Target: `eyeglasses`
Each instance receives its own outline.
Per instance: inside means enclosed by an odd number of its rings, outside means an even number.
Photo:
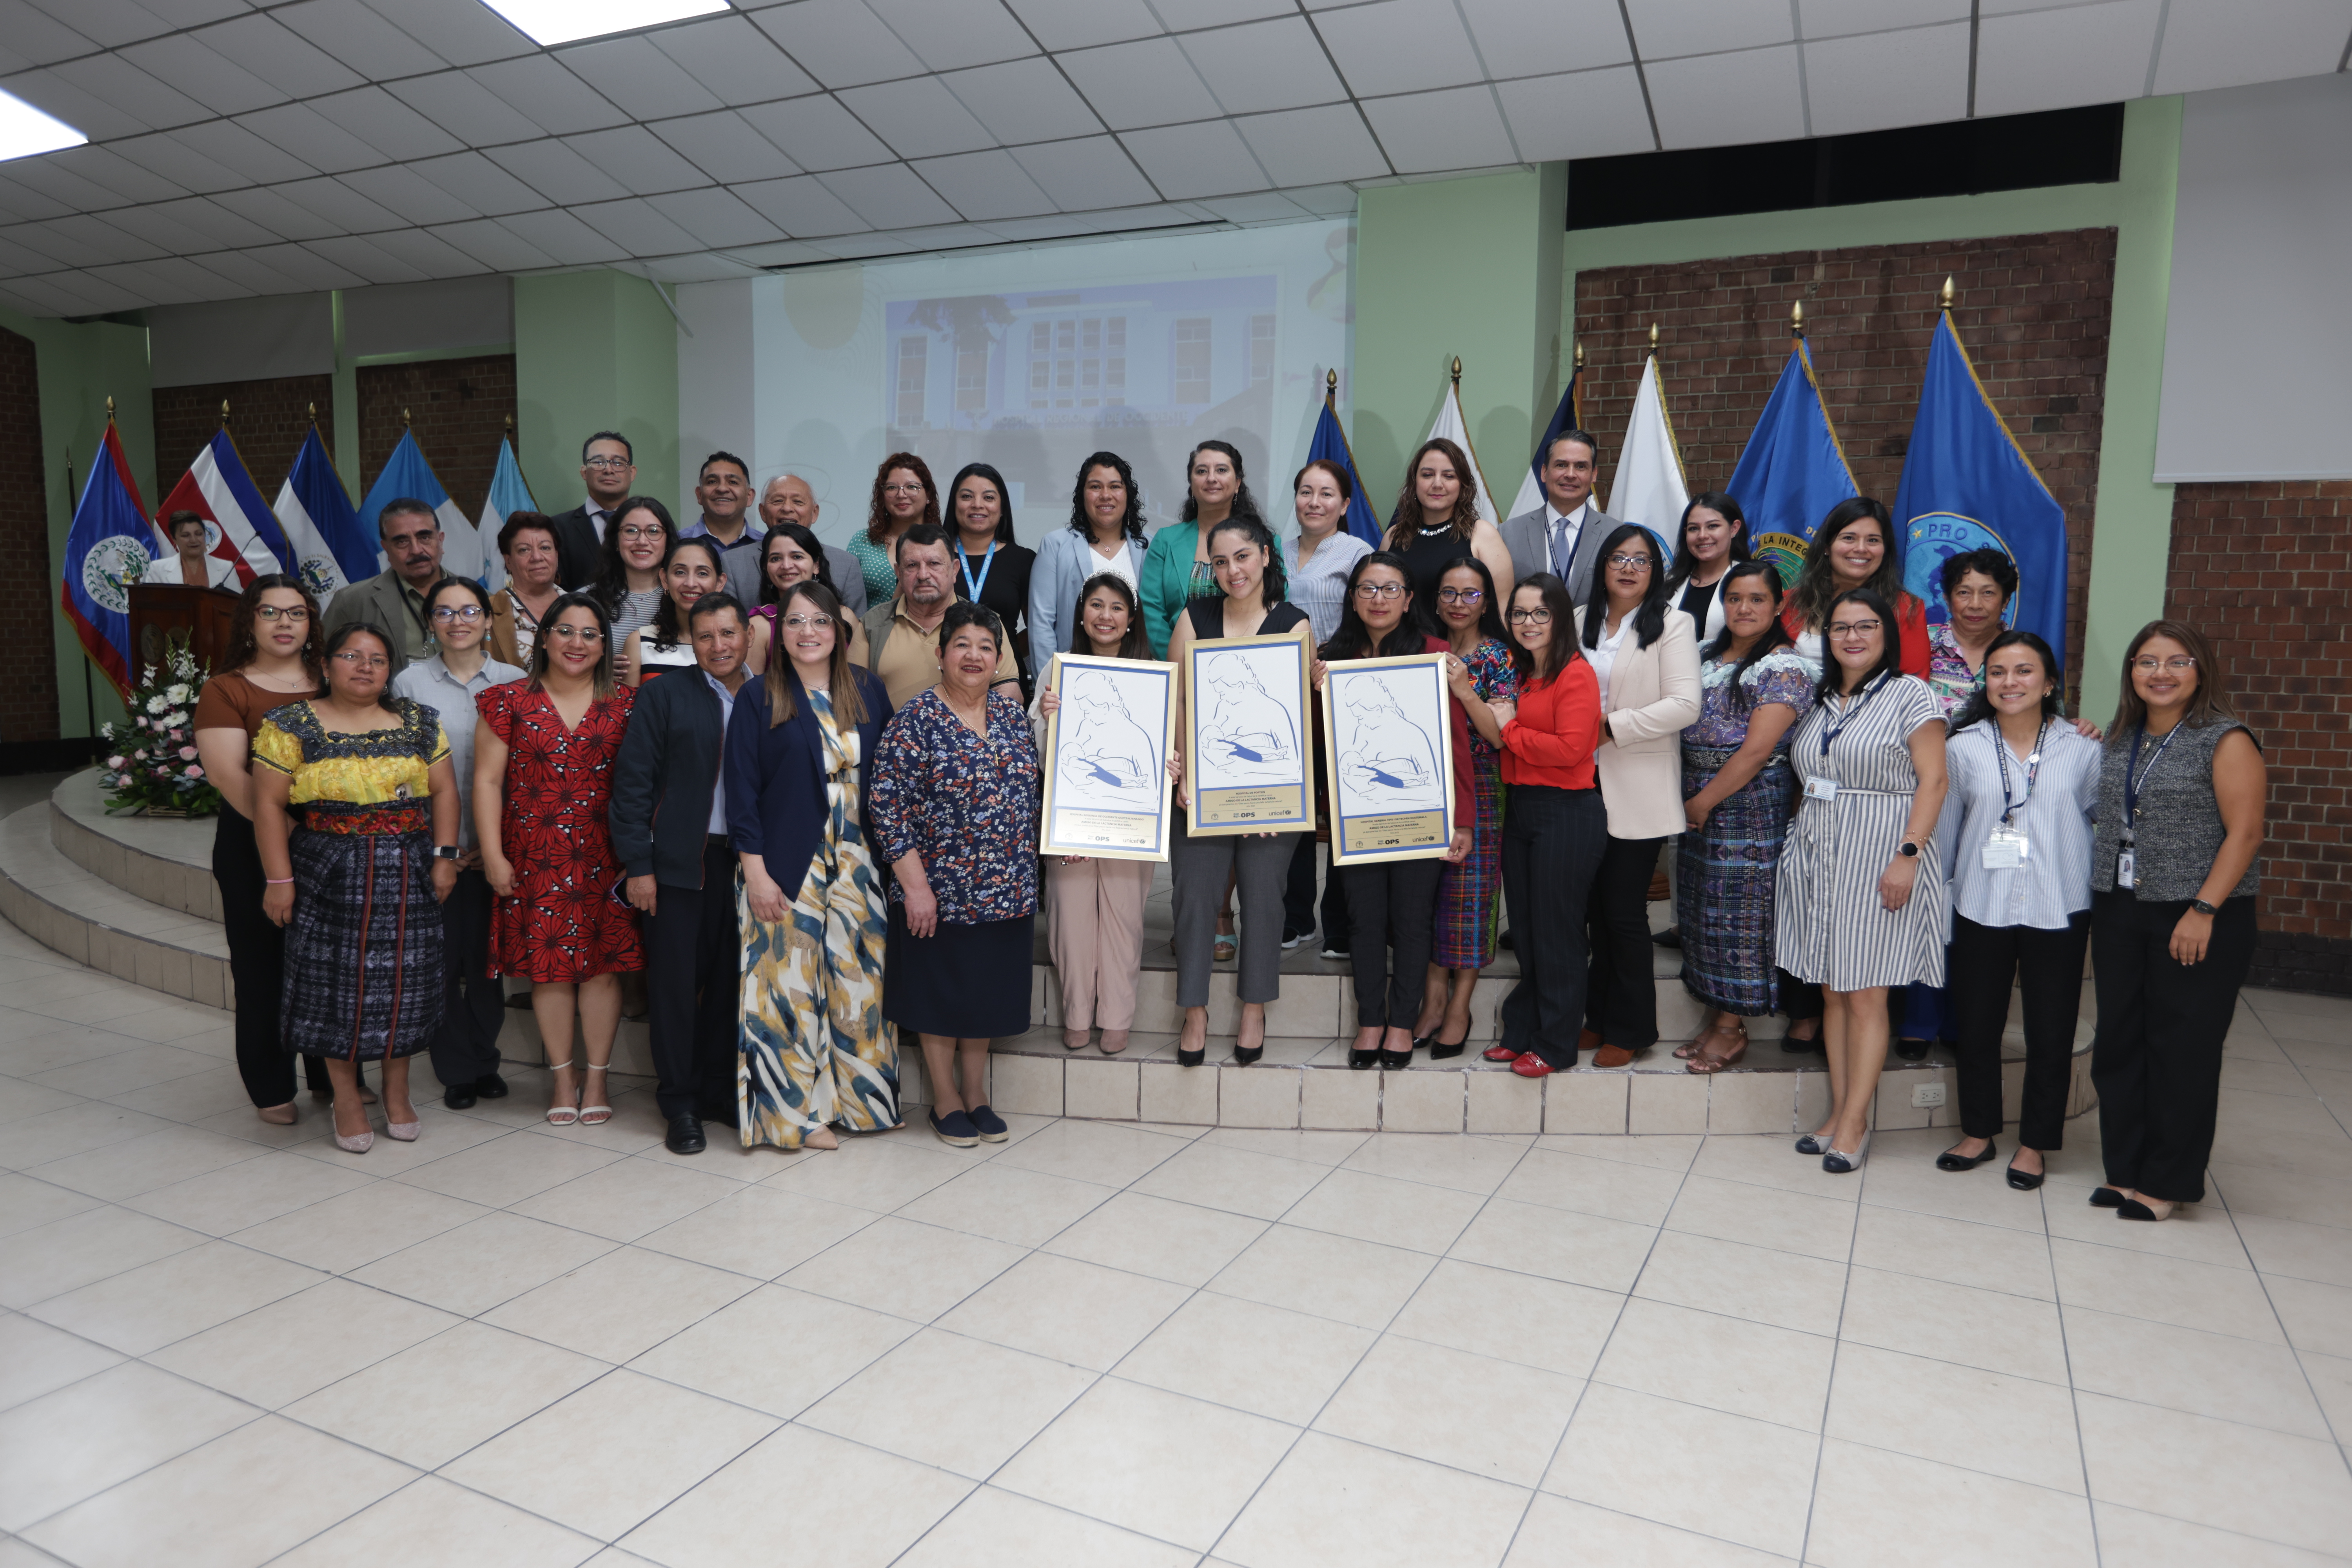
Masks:
[[[1438,597],[1443,603],[1475,605],[1482,603],[1486,595],[1484,589],[1473,588],[1441,587],[1438,591]]]
[[[1884,624],[1879,619],[1862,621],[1832,623],[1827,629],[1832,637],[1842,637],[1862,636],[1879,631]]]
[[[389,667],[389,659],[382,655],[370,655],[355,650],[345,650],[333,656],[334,660],[353,670],[382,669]]]
[[[619,530],[618,538],[623,541],[641,541],[658,540],[664,537],[667,531],[656,525],[646,526],[625,525]]]
[[[461,606],[436,606],[432,612],[432,619],[436,622],[462,621],[470,623],[480,620],[483,613],[478,605],[469,605]]]
[[[1368,600],[1386,600],[1394,599],[1407,591],[1402,584],[1359,584],[1354,590],[1356,596]]]
[[[2142,656],[2132,660],[2132,668],[2140,673],[2153,674],[2160,668],[2177,674],[2188,672],[2196,667],[2196,658],[2189,656],[2175,656],[2159,661],[2155,656]]]
[[[886,484],[883,488],[883,494],[902,496],[924,493],[924,487],[919,484]]]
[[[836,624],[833,617],[823,616],[800,615],[784,618],[782,625],[786,630],[799,632],[832,626]]]
[[[583,466],[587,468],[604,472],[611,472],[633,468],[633,462],[626,458],[601,456],[585,459]]]
[[[263,605],[257,606],[255,614],[264,623],[275,623],[282,621],[297,624],[307,622],[310,613],[307,608],[299,605],[284,607]]]
[[[559,640],[600,643],[604,640],[605,635],[603,631],[593,627],[582,627],[571,625],[561,625],[549,629],[549,636]]]
[[[1548,608],[1514,608],[1507,613],[1507,620],[1513,624],[1549,625],[1553,617]]]
[[[1622,569],[1645,568],[1654,565],[1653,558],[1645,553],[1632,554],[1621,553],[1609,556],[1607,564],[1612,568]]]

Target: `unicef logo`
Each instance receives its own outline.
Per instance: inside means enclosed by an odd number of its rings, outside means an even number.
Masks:
[[[1951,512],[1928,512],[1909,520],[1904,564],[1905,587],[1927,605],[1929,624],[1947,624],[1949,618],[1943,598],[1942,574],[1947,560],[1981,549],[1996,549],[2014,562],[2014,554],[1998,534],[1977,520]],[[2014,625],[2017,605],[2013,596],[2004,608],[2003,624]]]
[[[151,559],[144,546],[132,536],[118,534],[101,540],[87,552],[81,571],[82,584],[89,597],[104,609],[119,615],[128,613],[128,584],[142,575]]]

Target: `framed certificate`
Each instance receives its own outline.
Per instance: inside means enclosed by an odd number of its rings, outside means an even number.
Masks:
[[[1044,679],[1061,704],[1047,721],[1040,853],[1147,861],[1169,860],[1172,784],[1165,766],[1174,742],[1177,668],[1174,664],[1055,654]]]
[[[1311,830],[1314,825],[1310,782],[1312,739],[1309,701],[1311,644],[1304,625],[1290,633],[1243,638],[1204,639],[1188,645],[1185,668],[1188,726],[1185,773],[1190,795],[1189,833],[1201,836]]]
[[[1331,821],[1330,856],[1334,867],[1442,857],[1451,844],[1454,824],[1453,738],[1444,653],[1396,658],[1336,661],[1328,665],[1322,696]]]

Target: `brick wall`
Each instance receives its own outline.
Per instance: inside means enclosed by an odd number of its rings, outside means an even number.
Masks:
[[[59,733],[57,662],[50,657],[58,589],[52,572],[46,504],[45,463],[49,460],[42,439],[35,344],[29,340],[0,329],[0,644],[18,650],[13,679],[0,685],[0,744],[54,742]],[[77,469],[77,480],[86,476],[86,466]]]
[[[362,469],[371,484],[400,441],[404,409],[421,451],[447,492],[468,518],[478,517],[486,500],[506,423],[517,411],[515,358],[506,354],[478,358],[361,367],[357,371]]]
[[[2225,679],[2241,714],[2264,746],[2270,789],[2258,952],[2252,983],[2352,994],[2352,852],[2347,852],[2346,827],[2352,823],[2352,731],[2345,721],[2345,693],[2352,688],[2352,648],[2347,642],[2347,606],[2352,603],[2352,483],[2273,482],[2179,485],[2175,493],[2165,613],[2196,626],[2215,640]]]
[[[1816,376],[1862,491],[1893,503],[1946,276],[1956,279],[1955,326],[1996,405],[2068,515],[2070,557],[2068,610],[2071,689],[2078,677],[2109,327],[2115,231],[2092,229],[1976,240],[1752,256],[1580,272],[1576,279],[1575,339],[1587,352],[1582,406],[1589,427],[1603,441],[1603,475],[1613,474],[1614,450],[1629,416],[1653,321],[1661,325],[1661,371],[1687,479],[1694,491],[1724,486],[1787,358],[1791,305],[1802,301]]]
[[[265,502],[273,502],[306,437],[310,422],[309,408],[315,404],[321,437],[333,453],[332,377],[320,375],[157,388],[152,393],[159,484],[166,495],[219,427],[222,402],[230,405],[230,426],[236,448]],[[147,499],[160,506],[162,494]]]

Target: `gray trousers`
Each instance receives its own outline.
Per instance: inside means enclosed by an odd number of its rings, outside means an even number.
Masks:
[[[1241,1002],[1264,1004],[1278,998],[1285,890],[1291,860],[1301,834],[1192,837],[1179,812],[1171,851],[1172,906],[1180,1007],[1208,1005],[1217,915],[1223,902],[1228,874],[1236,879],[1238,929],[1238,997]]]

